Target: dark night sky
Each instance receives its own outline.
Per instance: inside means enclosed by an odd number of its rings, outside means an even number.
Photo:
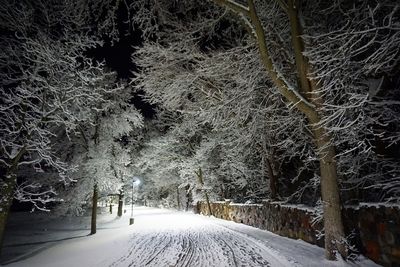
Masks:
[[[120,5],[118,12],[118,24],[120,35],[119,41],[112,44],[106,37],[104,46],[96,48],[88,52],[88,56],[92,57],[99,61],[105,61],[106,65],[112,70],[117,72],[118,78],[129,81],[133,76],[132,71],[137,71],[137,68],[135,64],[132,60],[132,55],[134,51],[134,47],[142,45],[141,31],[137,29],[134,29],[125,22],[128,21],[127,13],[125,5]],[[144,91],[140,91],[133,94],[129,102],[135,106],[142,113],[145,118],[153,118],[155,114],[155,106],[151,105],[143,100]]]

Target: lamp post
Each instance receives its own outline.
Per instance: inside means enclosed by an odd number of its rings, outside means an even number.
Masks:
[[[132,185],[131,200],[131,216],[129,221],[129,225],[132,225],[134,223],[133,212],[133,204],[134,194],[134,190],[135,184],[137,187],[140,183],[141,182],[139,178],[137,177],[133,177],[132,181]]]

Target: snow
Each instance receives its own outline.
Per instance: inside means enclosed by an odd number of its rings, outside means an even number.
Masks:
[[[11,254],[25,243],[37,244],[5,266],[27,266],[31,267],[62,266],[213,266],[221,267],[226,266],[319,266],[379,266],[368,260],[364,259],[356,264],[349,264],[342,261],[330,262],[325,260],[323,249],[306,243],[302,241],[285,238],[253,227],[195,214],[155,208],[135,207],[134,211],[135,225],[128,226],[130,212],[126,213],[119,219],[114,215],[106,214],[99,215],[98,231],[95,235],[87,236],[90,218],[86,217],[67,219],[61,219],[49,221],[48,217],[29,214],[31,218],[27,221],[25,213],[15,215],[11,219],[14,226],[8,229],[9,238],[5,240],[5,253]],[[26,223],[22,229],[14,223]],[[47,243],[46,240],[61,240]]]
[[[315,213],[317,208],[309,206],[302,204],[286,204],[283,202],[275,201],[277,202],[271,202],[271,204],[276,204],[282,207],[293,209],[302,210],[311,213]]]
[[[343,207],[347,208],[351,208],[355,210],[357,210],[361,208],[380,208],[384,207],[387,208],[400,209],[400,204],[396,203],[386,202],[361,202],[357,205],[346,205]]]
[[[378,202],[374,203],[368,202],[360,202],[359,206],[362,207],[373,207],[378,208],[382,207],[397,208],[399,209],[400,208],[400,204],[395,203],[383,202]]]

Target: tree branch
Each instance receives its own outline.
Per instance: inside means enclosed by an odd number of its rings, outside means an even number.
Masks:
[[[313,104],[308,101],[287,82],[281,73],[280,74],[274,65],[270,54],[267,47],[265,39],[265,34],[264,29],[258,16],[255,7],[253,0],[248,0],[250,14],[250,18],[255,28],[255,33],[257,38],[257,42],[260,52],[261,59],[263,64],[266,68],[267,72],[277,88],[283,96],[287,99],[309,118],[312,123],[319,121],[318,115]]]
[[[215,3],[219,5],[227,8],[236,13],[245,15],[246,16],[250,16],[250,13],[249,8],[233,0],[213,0]]]
[[[276,1],[279,5],[287,14],[288,11],[288,7],[289,9],[287,2],[286,4],[285,0],[276,0]]]

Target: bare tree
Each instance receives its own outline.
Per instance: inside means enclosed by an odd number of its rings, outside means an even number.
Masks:
[[[114,90],[105,81],[113,78],[113,74],[104,70],[103,64],[93,62],[84,55],[85,51],[101,44],[95,34],[89,37],[88,33],[93,19],[100,24],[98,14],[92,17],[89,7],[86,2],[77,0],[63,3],[40,1],[8,1],[1,3],[0,27],[4,35],[0,41],[1,103],[0,133],[1,139],[0,155],[1,170],[0,191],[0,239],[2,240],[5,225],[12,200],[16,196],[19,200],[44,204],[52,199],[55,190],[43,188],[37,183],[17,185],[18,169],[22,166],[31,166],[37,171],[55,169],[64,183],[71,181],[66,174],[74,167],[66,164],[56,152],[55,141],[62,135],[70,136],[79,130],[80,123],[91,123],[93,119],[93,112],[99,104],[106,102],[105,96]],[[98,4],[99,11],[104,7]],[[43,205],[36,205],[38,209]]]
[[[123,190],[124,186],[128,183],[133,175],[129,167],[132,163],[132,158],[128,144],[124,145],[122,139],[128,140],[131,139],[130,133],[143,126],[143,117],[134,107],[129,105],[126,101],[127,97],[130,93],[129,89],[124,87],[119,93],[109,99],[111,103],[106,103],[106,107],[97,106],[101,112],[97,114],[94,125],[81,126],[80,138],[83,143],[84,151],[81,147],[77,147],[73,152],[73,156],[70,162],[78,165],[77,170],[70,175],[76,180],[71,186],[66,188],[62,194],[64,203],[58,207],[58,211],[62,213],[78,214],[82,212],[82,207],[92,199],[92,215],[91,234],[96,234],[96,221],[97,203],[98,199],[119,193]],[[122,216],[122,205],[119,210]]]
[[[348,163],[355,162],[344,156],[356,150],[368,157],[371,147],[365,144],[368,137],[354,138],[356,130],[370,128],[367,118],[363,118],[359,112],[368,101],[368,93],[374,95],[381,89],[381,85],[368,82],[376,75],[393,75],[399,60],[399,47],[393,44],[397,42],[399,30],[395,21],[399,11],[397,5],[392,1],[376,4],[361,3],[358,5],[347,3],[343,1],[327,4],[302,1],[273,1],[260,3],[249,0],[246,4],[240,1],[215,0],[215,2],[236,13],[257,40],[261,59],[271,80],[284,97],[307,118],[311,129],[320,163],[322,199],[323,203],[326,255],[328,259],[333,259],[335,249],[344,257],[347,253],[344,244],[344,234],[341,219],[337,161],[343,166],[349,167]],[[283,61],[277,58],[274,43],[282,43],[286,50],[292,54]],[[398,173],[394,164],[387,160],[381,166],[386,165],[393,175],[383,180],[392,180],[390,188],[397,179]],[[393,115],[395,109],[390,101],[383,101],[378,105],[385,105],[390,111],[384,120],[392,123],[396,120]],[[285,70],[291,61],[297,71],[295,77]],[[362,167],[352,175],[347,171],[347,176],[362,176]],[[327,11],[331,16],[333,21],[325,21]],[[305,42],[302,36],[307,31],[309,42]],[[382,121],[375,111],[374,122]],[[282,42],[283,35],[288,38],[291,42]],[[393,139],[393,132],[383,138]],[[341,150],[339,156],[335,151],[335,146]],[[373,166],[374,162],[369,162],[368,166]],[[395,144],[387,141],[388,146]]]
[[[400,60],[398,43],[400,35],[400,30],[397,25],[399,12],[397,3],[393,1],[382,1],[378,3],[365,2],[356,4],[339,1],[322,9],[311,5],[304,8],[316,17],[330,16],[333,20],[318,23],[305,20],[305,26],[313,22],[314,27],[308,27],[304,37],[308,48],[306,54],[312,60],[313,74],[321,82],[321,93],[325,95],[326,103],[322,109],[326,115],[325,124],[333,137],[338,151],[338,170],[341,174],[347,192],[346,197],[349,202],[359,199],[374,201],[387,200],[396,201],[398,197],[398,185],[400,168],[395,151],[398,147],[398,105],[399,81],[396,77]],[[338,79],[332,78],[332,70],[335,70],[335,75],[342,78]]]

